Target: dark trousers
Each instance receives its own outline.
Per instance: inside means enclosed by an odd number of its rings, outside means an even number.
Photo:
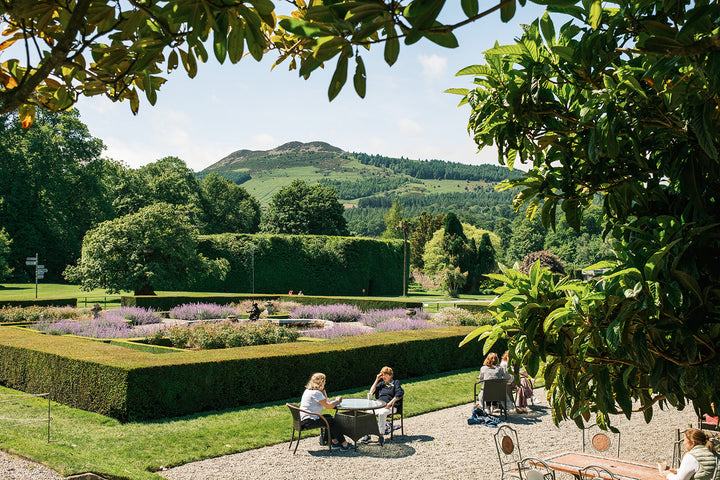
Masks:
[[[329,414],[325,414],[322,416],[326,418],[330,427],[330,434],[331,438],[336,439],[342,445],[346,440],[344,436],[336,424],[333,416]],[[314,428],[325,427],[325,422],[319,418],[315,419],[307,418],[301,421],[301,425],[303,429],[310,429]]]

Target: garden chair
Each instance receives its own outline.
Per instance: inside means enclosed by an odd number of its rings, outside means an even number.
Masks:
[[[592,465],[579,469],[578,478],[582,480],[620,480],[618,476],[614,475],[611,471],[604,467],[595,465]]]
[[[404,435],[404,411],[403,407],[404,399],[404,395],[394,404],[392,412],[387,417],[390,423],[390,438],[392,439],[394,436],[394,425],[395,417],[399,415],[400,425],[400,429],[401,435]]]
[[[593,424],[583,429],[583,452],[590,451],[605,456],[609,455],[619,457],[620,455],[620,432],[615,433],[602,430],[597,424]]]
[[[483,384],[480,394],[482,398],[480,407],[483,407],[482,403],[496,402],[500,407],[502,413],[506,421],[508,417],[508,404],[510,401],[508,397],[507,390],[508,380],[504,379],[489,379],[476,382]]]
[[[672,457],[670,465],[670,468],[677,469],[679,466],[682,456],[683,434],[680,429],[676,429],[676,439],[672,443]]]
[[[315,427],[307,429],[303,429],[300,417],[300,413],[302,412],[314,415],[312,412],[302,409],[297,404],[286,403],[286,405],[289,409],[292,415],[293,423],[293,429],[290,443],[288,449],[292,448],[295,432],[298,431],[298,436],[293,453],[295,455],[300,440],[302,431],[319,428],[323,429],[323,435],[327,434],[329,435],[330,430],[328,421],[324,416],[320,415],[320,417],[325,423],[325,427]],[[329,449],[332,450],[331,442],[329,440],[327,443]]]
[[[527,457],[518,463],[518,469],[521,480],[555,480],[555,473],[545,462],[540,459],[531,457]]]
[[[507,478],[522,479],[518,466],[522,459],[518,441],[517,432],[512,428],[506,425],[502,425],[498,429],[494,437],[497,452],[501,468],[501,480],[505,480]]]

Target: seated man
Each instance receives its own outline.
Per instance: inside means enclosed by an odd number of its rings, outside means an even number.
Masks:
[[[399,381],[393,379],[393,369],[385,365],[376,378],[370,390],[370,394],[375,396],[376,399],[384,401],[387,403],[386,407],[375,411],[378,418],[378,428],[381,436],[386,432],[386,422],[387,416],[391,413],[394,406],[397,402],[401,401],[404,394],[404,390],[401,386]],[[370,435],[365,435],[360,442],[366,442],[370,440]]]

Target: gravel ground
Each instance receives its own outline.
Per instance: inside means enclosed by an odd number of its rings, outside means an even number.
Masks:
[[[359,445],[357,452],[330,451],[318,444],[316,431],[306,433],[298,448],[296,456],[289,451],[287,442],[255,450],[183,465],[158,473],[170,480],[252,479],[295,480],[324,478],[341,480],[387,478],[420,479],[452,479],[471,478],[483,480],[499,479],[501,474],[493,437],[497,429],[479,425],[467,425],[472,409],[472,403],[427,414],[405,419],[405,436],[397,436],[382,447],[375,442]],[[669,463],[671,456],[671,443],[675,438],[677,428],[684,429],[697,421],[691,409],[687,408],[681,412],[671,409],[663,411],[656,409],[651,424],[645,424],[642,415],[633,415],[631,422],[624,417],[613,418],[613,422],[621,431],[621,456],[653,463],[663,460]],[[535,392],[536,405],[526,414],[510,413],[507,423],[517,430],[522,456],[543,456],[565,449],[582,450],[582,434],[573,423],[565,422],[559,427],[554,426],[543,390],[539,389]]]
[[[182,465],[159,473],[169,480],[228,480],[250,479],[297,480],[322,478],[339,480],[389,478],[418,479],[449,479],[471,478],[486,480],[501,478],[493,436],[497,429],[479,425],[468,425],[467,420],[472,411],[472,403],[405,419],[405,436],[398,435],[382,447],[375,442],[359,445],[357,452],[330,451],[318,445],[316,431],[308,432],[300,443],[296,456],[289,451],[287,442],[255,450]],[[696,422],[693,412],[687,407],[682,413],[672,409],[662,411],[656,409],[651,424],[645,424],[641,415],[634,415],[630,422],[624,417],[614,417],[613,422],[621,431],[621,456],[654,463],[663,460],[669,462],[671,455],[671,444],[677,428],[683,429]],[[582,448],[582,435],[573,423],[565,422],[559,427],[554,427],[542,388],[535,391],[536,404],[527,415],[510,413],[507,424],[517,430],[522,456],[543,456],[561,450]],[[0,452],[0,480],[61,480],[62,476],[45,466]]]

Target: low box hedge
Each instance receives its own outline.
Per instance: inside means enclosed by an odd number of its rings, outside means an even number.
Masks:
[[[125,421],[137,421],[186,415],[202,411],[235,408],[239,406],[300,397],[307,379],[317,370],[328,374],[328,391],[370,386],[380,366],[391,365],[400,379],[482,365],[482,343],[473,342],[459,349],[459,343],[473,327],[444,327],[435,329],[380,333],[318,342],[304,342],[202,351],[185,351],[162,355],[123,346],[118,342],[104,343],[75,337],[47,335],[15,327],[0,327],[0,384],[30,393],[50,392],[52,400],[74,407],[95,412]]]
[[[61,307],[68,306],[77,307],[77,298],[45,298],[41,299],[11,300],[0,300],[0,307],[8,306],[9,307],[47,306],[52,306]]]

